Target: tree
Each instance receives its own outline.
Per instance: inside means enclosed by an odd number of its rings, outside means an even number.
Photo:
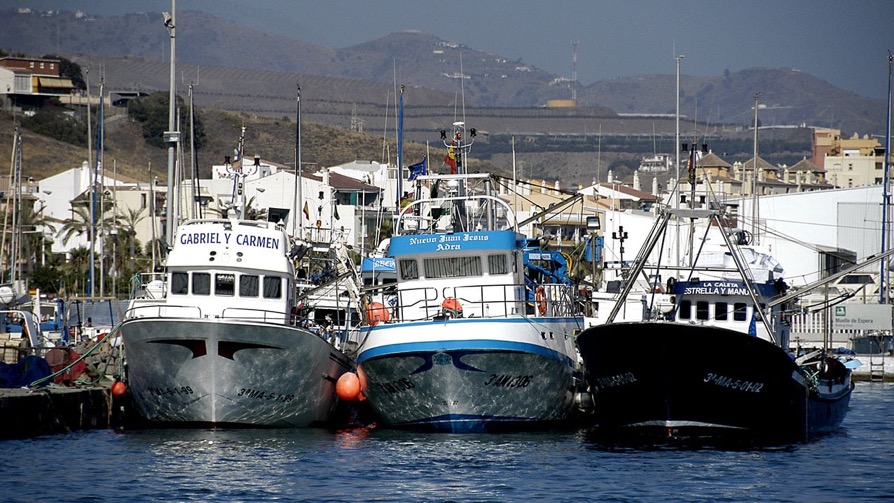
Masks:
[[[169,93],[163,92],[157,92],[145,97],[132,100],[128,108],[129,116],[141,124],[144,138],[148,144],[161,148],[167,147],[162,134],[169,129]],[[195,137],[196,149],[200,149],[205,138],[204,127],[201,120],[201,114],[196,111],[195,116]],[[189,117],[189,109],[178,95],[176,99],[178,109],[181,117]],[[188,146],[190,140],[188,127],[183,134],[182,145]]]
[[[75,90],[86,90],[86,84],[82,73],[82,69],[80,65],[66,58],[53,55],[46,55],[41,57],[44,59],[50,59],[59,61],[60,76],[71,80]]]
[[[22,122],[23,127],[38,134],[46,136],[77,146],[87,146],[87,140],[86,125],[75,117],[67,114],[68,110],[53,101],[48,101],[47,105],[35,110],[34,115],[23,117]]]

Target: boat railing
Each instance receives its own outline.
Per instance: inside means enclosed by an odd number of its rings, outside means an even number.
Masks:
[[[579,315],[580,305],[575,296],[575,289],[572,285],[558,284],[541,284],[533,292],[529,301],[527,287],[523,284],[499,284],[467,285],[437,289],[433,287],[424,287],[402,290],[395,296],[384,296],[373,300],[382,300],[381,304],[393,314],[388,318],[392,321],[419,321],[440,318],[500,318],[520,316],[562,317]]]
[[[416,321],[430,319],[438,314],[442,308],[440,303],[437,289],[432,287],[403,289],[395,296],[383,294],[383,304],[389,307],[393,303],[394,320],[411,321]]]
[[[147,303],[145,304],[132,304],[127,310],[125,314],[125,319],[142,318],[167,318],[190,319],[200,319],[207,318],[203,313],[201,307],[193,305],[175,305],[169,304]]]
[[[250,321],[271,324],[282,324],[289,320],[291,315],[288,313],[273,311],[262,309],[257,309],[237,307],[228,307],[223,310],[219,317],[221,319]]]
[[[489,230],[493,229],[496,221],[502,217],[505,221],[506,228],[512,228],[516,226],[515,216],[511,207],[506,201],[494,196],[483,194],[471,194],[469,195],[445,196],[432,199],[422,199],[410,202],[407,206],[403,208],[398,216],[395,228],[398,235],[404,235],[437,232],[449,232],[453,229],[443,228],[438,228],[439,217],[442,210],[434,205],[438,204],[455,203],[461,202],[470,203],[474,202],[480,206],[488,205],[493,208],[501,208],[499,215],[488,210],[475,215],[465,226],[469,229],[481,228]]]

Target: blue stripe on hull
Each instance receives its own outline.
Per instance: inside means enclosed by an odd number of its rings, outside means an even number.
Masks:
[[[534,354],[553,359],[573,367],[574,363],[570,358],[552,349],[539,345],[513,341],[485,339],[477,340],[447,340],[428,342],[417,342],[394,344],[376,347],[359,354],[356,360],[358,364],[379,357],[412,353],[464,350],[481,350],[508,351]]]

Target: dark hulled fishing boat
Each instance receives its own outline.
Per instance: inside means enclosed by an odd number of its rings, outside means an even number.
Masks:
[[[734,262],[740,278],[730,278],[730,268],[721,263],[710,280],[711,268],[700,267],[697,260],[687,279],[669,283],[667,292],[643,294],[643,321],[612,323],[615,313],[609,316],[609,323],[584,330],[577,339],[595,406],[597,431],[613,438],[691,438],[734,439],[761,442],[801,441],[839,427],[846,414],[852,389],[850,368],[836,358],[819,351],[797,358],[789,350],[789,329],[784,319],[785,303],[774,303],[786,293],[777,267],[753,268],[750,263],[768,263],[764,260],[748,260],[731,240],[717,213],[706,211],[700,214],[712,220],[711,230],[723,236],[728,251],[721,253],[721,260]],[[669,210],[661,215],[638,258],[632,276],[641,275],[646,261],[672,215]],[[692,276],[697,269],[704,280]],[[621,296],[630,294],[627,286]]]

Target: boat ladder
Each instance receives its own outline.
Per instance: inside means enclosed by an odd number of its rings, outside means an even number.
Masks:
[[[883,382],[885,378],[885,359],[884,354],[880,356],[880,360],[877,361],[875,354],[870,354],[870,360],[869,364],[870,368],[870,382]]]

